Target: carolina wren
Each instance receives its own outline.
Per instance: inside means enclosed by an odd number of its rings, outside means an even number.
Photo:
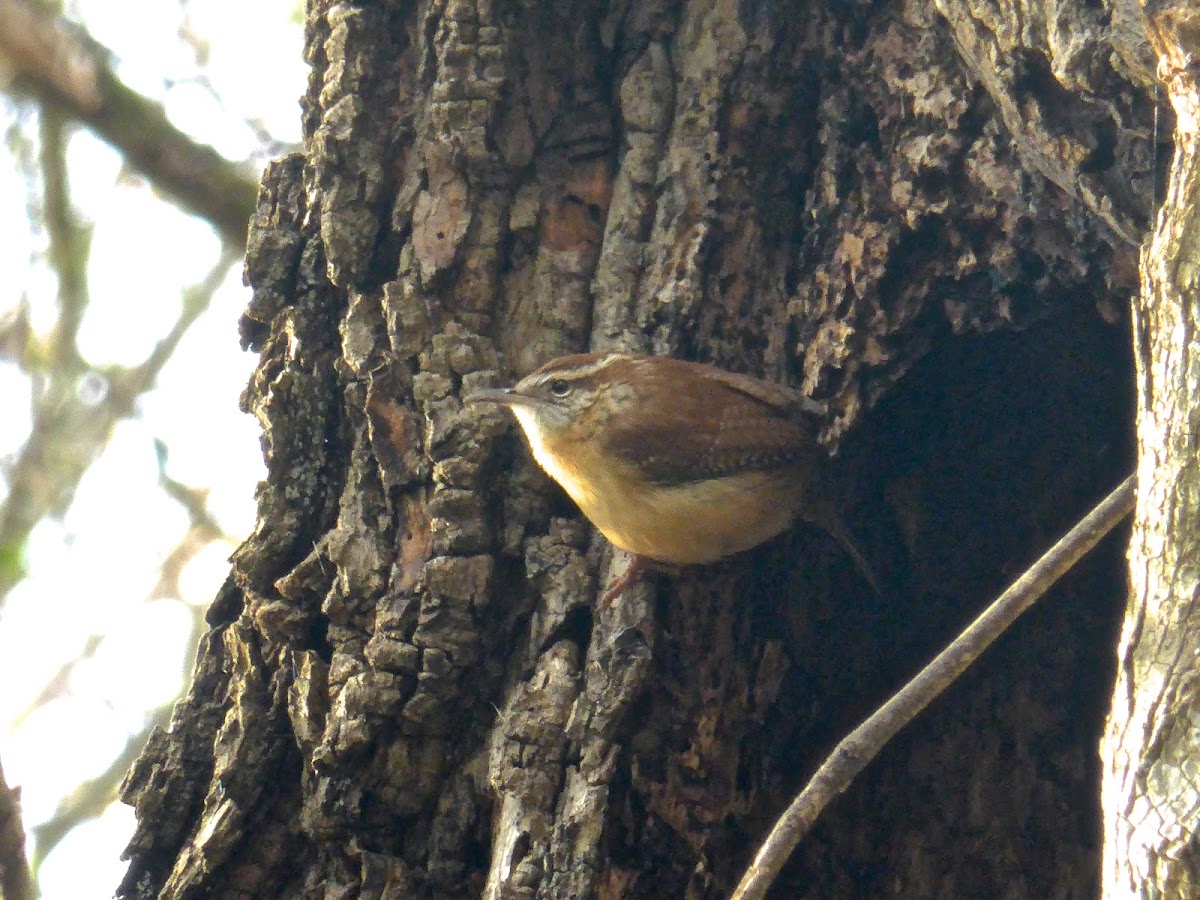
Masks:
[[[707,563],[747,550],[783,532],[797,516],[824,528],[841,543],[874,590],[875,581],[866,562],[850,542],[827,492],[826,454],[816,441],[814,424],[802,418],[822,412],[823,407],[788,388],[694,362],[622,352],[569,355],[547,363],[509,389],[479,391],[464,397],[465,402],[491,401],[508,407],[517,418],[541,467],[563,487],[585,515],[611,543],[633,555],[630,568],[607,589],[602,604],[611,601],[634,580],[647,561],[679,565]]]

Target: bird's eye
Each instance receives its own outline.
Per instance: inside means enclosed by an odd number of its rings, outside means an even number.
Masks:
[[[549,382],[549,390],[552,395],[559,398],[564,398],[570,394],[572,387],[568,381],[561,379],[557,379]]]

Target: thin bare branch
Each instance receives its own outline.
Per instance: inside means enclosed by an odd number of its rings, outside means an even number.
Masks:
[[[126,87],[111,70],[108,51],[75,26],[46,14],[39,6],[19,0],[0,0],[0,59],[13,78],[12,88],[26,93],[84,123],[122,152],[133,168],[191,212],[209,221],[229,245],[245,247],[248,221],[256,206],[257,173],[225,159],[210,147],[197,143],[169,123],[161,107]]]
[[[43,187],[42,196],[42,216],[49,238],[49,261],[58,279],[59,316],[51,348],[53,369],[57,372],[77,372],[83,367],[77,351],[77,337],[88,302],[87,274],[91,228],[80,225],[71,210],[69,178],[66,161],[66,127],[64,114],[57,108],[46,108],[40,118],[40,161]]]
[[[44,515],[65,512],[85,471],[104,446],[116,423],[130,414],[139,396],[151,388],[187,330],[208,306],[211,298],[238,257],[238,252],[227,248],[202,283],[186,291],[182,312],[172,328],[143,363],[132,369],[114,367],[103,371],[108,379],[108,390],[99,404],[79,395],[77,376],[48,373],[49,382],[36,399],[31,436],[7,475],[11,492],[0,507],[0,558],[17,558],[31,530]],[[23,573],[19,565],[0,565],[0,604]]]
[[[62,802],[52,818],[35,829],[35,848],[34,870],[71,829],[85,820],[100,814],[116,799],[119,785],[143,748],[154,728],[167,726],[175,700],[172,700],[151,712],[144,728],[128,740],[124,749],[101,775],[80,785]],[[195,490],[163,477],[164,489],[186,507],[193,525],[163,563],[159,580],[146,597],[147,601],[160,597],[178,595],[178,574],[188,562],[213,539],[224,535],[203,504],[203,499]],[[92,656],[103,640],[93,635],[82,653],[63,667],[26,713],[37,708],[65,687],[71,673],[80,662]],[[190,607],[192,613],[191,636],[187,643],[188,651],[180,658],[181,672],[190,673],[194,667],[196,647],[207,626],[202,607]]]
[[[50,853],[73,828],[87,820],[101,815],[109,805],[118,799],[118,789],[126,774],[138,757],[154,729],[168,725],[175,701],[173,700],[153,710],[142,730],[130,736],[122,751],[99,776],[81,783],[61,802],[51,818],[33,829],[34,845],[33,871],[37,870]]]
[[[929,664],[837,746],[777,822],[733,894],[733,900],[761,900],[789,856],[829,802],[843,792],[886,743],[959,677],[1011,624],[1132,511],[1136,493],[1135,476],[1131,475],[1052,547]]]

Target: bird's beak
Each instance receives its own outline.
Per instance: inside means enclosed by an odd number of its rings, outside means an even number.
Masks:
[[[535,401],[524,395],[516,393],[511,389],[486,389],[473,392],[463,397],[463,403],[489,402],[511,407],[518,405],[533,405]]]

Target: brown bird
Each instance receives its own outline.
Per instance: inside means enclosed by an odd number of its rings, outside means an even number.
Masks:
[[[816,441],[813,417],[824,408],[787,387],[693,362],[622,352],[567,355],[545,364],[510,389],[478,391],[464,398],[465,402],[491,401],[512,409],[540,466],[555,479],[607,539],[633,556],[629,567],[607,590],[601,602],[607,604],[631,584],[648,561],[679,565],[708,563],[747,550],[781,533],[798,517],[822,527],[838,540],[876,593],[875,577],[843,527],[828,489],[827,455]]]

